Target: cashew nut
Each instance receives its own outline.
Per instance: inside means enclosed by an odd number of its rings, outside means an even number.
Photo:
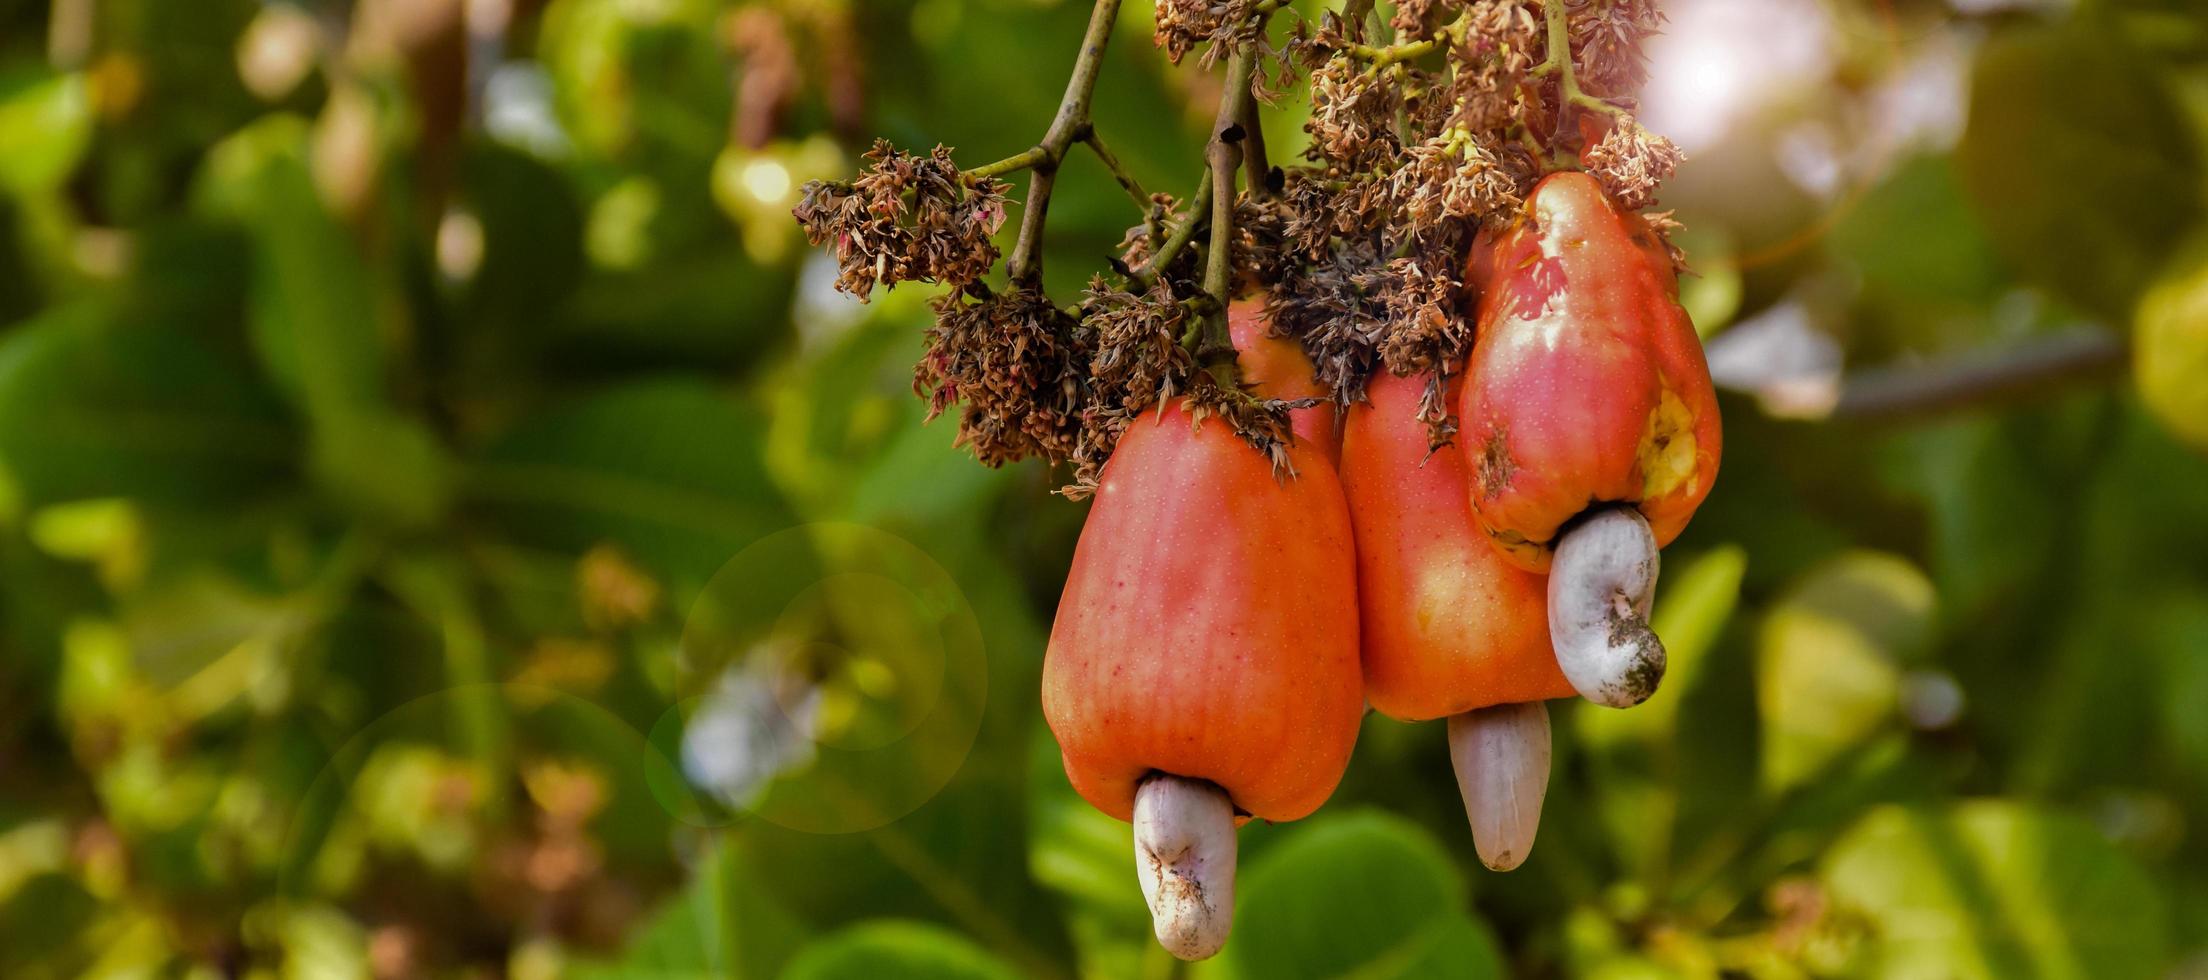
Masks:
[[[1216,954],[1224,945],[1232,925],[1237,844],[1232,803],[1223,789],[1208,781],[1159,774],[1146,778],[1137,789],[1133,820],[1136,864],[1142,890],[1152,913],[1155,936],[1165,949],[1182,960],[1201,960]]]
[[[1453,766],[1479,857],[1486,866],[1497,871],[1510,871],[1526,859],[1538,829],[1551,763],[1550,727],[1545,704],[1539,701],[1483,708],[1449,717],[1447,731]]]
[[[1655,693],[1666,667],[1666,650],[1647,622],[1659,568],[1658,546],[1648,523],[1636,509],[1626,506],[1599,510],[1565,532],[1556,545],[1548,586],[1548,620],[1558,665],[1573,687],[1586,699],[1609,707],[1631,707]]]

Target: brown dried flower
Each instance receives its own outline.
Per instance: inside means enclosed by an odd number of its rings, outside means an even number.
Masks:
[[[928,399],[930,421],[955,403],[963,403],[957,442],[990,467],[1035,456],[1058,463],[1069,459],[1080,438],[1082,405],[1086,399],[1088,352],[1080,325],[1035,288],[1019,288],[971,300],[967,290],[955,290],[930,302],[938,317],[927,333],[929,348],[915,370],[914,391]]]
[[[1597,178],[1621,209],[1638,210],[1654,204],[1659,184],[1670,178],[1685,155],[1667,139],[1643,129],[1629,116],[1620,116],[1600,141],[1585,152],[1584,163],[1589,173]]]
[[[1534,11],[1517,0],[1480,0],[1467,9],[1470,30],[1457,40],[1450,55],[1453,67],[1452,94],[1456,104],[1454,124],[1474,133],[1495,133],[1519,121],[1530,107],[1527,79],[1545,49],[1544,37]]]
[[[1207,380],[1198,384],[1190,393],[1187,406],[1197,425],[1206,424],[1212,418],[1224,420],[1243,441],[1269,458],[1277,477],[1287,478],[1296,475],[1287,450],[1294,437],[1285,402],[1258,398],[1241,389],[1225,389],[1212,384]]]
[[[1354,60],[1340,56],[1321,65],[1310,74],[1312,112],[1304,127],[1312,138],[1312,158],[1332,162],[1344,169],[1357,169],[1392,156],[1399,147],[1392,125],[1400,102],[1401,90],[1384,84]]]
[[[1115,287],[1100,276],[1091,280],[1083,310],[1085,324],[1093,333],[1094,352],[1091,359],[1092,403],[1106,409],[1134,413],[1169,399],[1186,388],[1195,363],[1183,337],[1196,322],[1188,307],[1175,299],[1169,286],[1161,282],[1141,296]]]
[[[1392,29],[1396,31],[1399,40],[1421,40],[1431,36],[1433,30],[1440,25],[1440,11],[1458,6],[1451,0],[1396,0],[1394,10],[1389,22]]]
[[[1579,80],[1583,90],[1612,99],[1628,98],[1644,84],[1647,74],[1643,45],[1646,39],[1660,31],[1665,19],[1654,0],[1600,0],[1580,6],[1568,20],[1570,40],[1579,70]]]
[[[1207,67],[1215,61],[1223,42],[1233,44],[1254,39],[1258,23],[1257,0],[1156,0],[1154,38],[1155,45],[1163,49],[1171,62],[1177,65],[1190,49],[1201,43],[1212,42],[1214,47],[1206,53],[1203,62]]]
[[[1462,283],[1454,273],[1460,266],[1455,249],[1436,249],[1427,254],[1392,259],[1376,279],[1376,291],[1388,313],[1389,328],[1380,348],[1382,364],[1395,375],[1405,376],[1454,364],[1469,351],[1473,338],[1473,322],[1462,313],[1459,296]]]
[[[1514,211],[1522,201],[1530,174],[1510,165],[1512,161],[1495,151],[1487,138],[1459,135],[1433,138],[1409,149],[1403,166],[1391,174],[1391,190],[1401,216],[1415,234],[1427,234],[1446,222],[1461,222],[1469,219],[1486,220]]]
[[[1299,339],[1312,360],[1316,378],[1336,393],[1337,401],[1344,404],[1364,399],[1364,382],[1378,365],[1378,346],[1387,334],[1388,309],[1370,289],[1384,264],[1376,242],[1368,239],[1341,243],[1319,259],[1299,265],[1271,290],[1269,307],[1276,332]]]
[[[793,213],[813,245],[833,244],[839,267],[838,288],[864,300],[875,286],[914,280],[962,286],[975,281],[992,269],[1000,255],[991,238],[1006,219],[1006,183],[991,178],[969,179],[960,171],[944,146],[925,156],[904,153],[881,139],[865,157],[872,165],[850,184],[810,181]]]

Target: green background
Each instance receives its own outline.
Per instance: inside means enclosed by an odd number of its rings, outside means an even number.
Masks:
[[[472,48],[480,98],[422,98],[465,45],[377,51],[370,10],[235,0],[0,0],[0,976],[1118,977],[1171,975],[1136,892],[1127,830],[1071,794],[1035,702],[1043,642],[1084,507],[1048,494],[1064,474],[974,465],[910,393],[929,289],[911,285],[852,304],[787,216],[800,182],[852,174],[871,135],[981,163],[1025,149],[1048,125],[1088,9],[1073,0],[518,0],[502,46]],[[1864,385],[1914,385],[2067,341],[2117,351],[2148,288],[2208,289],[2184,242],[2203,228],[2208,16],[2187,0],[1987,5],[1803,0],[1824,22],[1828,64],[1773,91],[1700,147],[1667,193],[1698,271],[1686,299],[1715,345],[1786,310],[1846,357],[1839,412],[1807,419],[1751,392],[1726,395],[1726,465],[1713,497],[1666,557],[1656,616],[1674,660],[1662,694],[1630,713],[1555,704],[1556,769],[1533,857],[1508,876],[1478,866],[1436,726],[1368,719],[1341,791],[1306,822],[1245,828],[1235,939],[1195,976],[2159,977],[2208,975],[2208,461],[2140,406],[2119,351],[2061,379],[1861,412]],[[1147,4],[1129,3],[1102,75],[1096,124],[1148,188],[1183,193],[1195,178],[1213,81],[1152,51]],[[1076,154],[1051,209],[1047,282],[1066,303],[1137,216],[1101,168]],[[1927,97],[1965,121],[1944,136],[1880,143],[1889,83],[1939,55],[1960,75]],[[748,144],[746,81],[771,75],[759,37],[788,55],[787,100]],[[1841,152],[1837,184],[1807,191],[1784,163],[1808,132]],[[1301,146],[1294,97],[1267,121],[1276,156]],[[436,5],[389,0],[392,38]]]

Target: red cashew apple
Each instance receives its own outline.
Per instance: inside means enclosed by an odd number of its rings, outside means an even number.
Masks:
[[[1326,403],[1289,410],[1291,425],[1295,435],[1319,448],[1330,462],[1338,462],[1341,452],[1340,424],[1330,392],[1316,380],[1314,366],[1301,346],[1295,339],[1273,334],[1263,299],[1247,298],[1229,304],[1228,323],[1231,342],[1237,350],[1243,383],[1254,394],[1262,398],[1288,400],[1325,397]]]
[[[1439,718],[1493,705],[1573,696],[1574,690],[1556,666],[1545,617],[1546,577],[1517,568],[1489,545],[1467,502],[1468,480],[1462,451],[1453,443],[1429,454],[1428,427],[1416,417],[1426,380],[1380,373],[1367,384],[1367,402],[1352,407],[1345,425],[1341,479],[1355,535],[1366,698],[1377,711],[1406,722]],[[1461,376],[1451,379],[1450,395],[1462,387]]]
[[[1489,545],[1470,508],[1464,456],[1455,443],[1430,452],[1428,428],[1417,416],[1426,380],[1381,374],[1368,382],[1366,403],[1353,406],[1344,425],[1341,477],[1356,541],[1363,663],[1367,699],[1377,711],[1406,722],[1448,717],[1452,758],[1479,854],[1489,867],[1505,871],[1523,861],[1532,844],[1548,777],[1550,747],[1543,699],[1571,697],[1575,690],[1556,665],[1547,625],[1545,577],[1516,567]],[[1446,393],[1453,403],[1463,380],[1459,374]]]
[[[1676,278],[1668,258],[1645,222],[1616,208],[1591,176],[1567,171],[1546,177],[1529,196],[1523,214],[1497,235],[1468,273],[1482,287],[1476,340],[1460,405],[1460,435],[1469,458],[1471,506],[1493,543],[1513,562],[1530,571],[1549,571],[1551,629],[1560,668],[1585,697],[1607,705],[1628,706],[1653,694],[1665,657],[1645,618],[1656,575],[1656,550],[1678,536],[1714,483],[1722,449],[1718,409],[1699,340],[1676,296]],[[1568,546],[1574,534],[1587,537],[1580,547]]]
[[[1043,707],[1073,787],[1099,810],[1135,824],[1137,859],[1161,944],[1184,959],[1208,957],[1223,944],[1232,913],[1233,825],[1239,819],[1293,820],[1311,813],[1331,794],[1346,768],[1362,715],[1354,561],[1348,513],[1333,467],[1301,440],[1288,449],[1297,477],[1276,477],[1269,459],[1244,444],[1221,419],[1197,426],[1179,402],[1133,422],[1104,469],[1062,595],[1043,668]]]

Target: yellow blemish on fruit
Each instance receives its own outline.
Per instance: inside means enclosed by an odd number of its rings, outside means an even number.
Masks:
[[[1648,414],[1639,444],[1637,458],[1643,477],[1642,499],[1653,499],[1669,495],[1685,487],[1690,494],[1698,489],[1697,452],[1693,415],[1668,384],[1662,388],[1658,405]]]
[[[1431,633],[1434,621],[1448,604],[1450,569],[1428,566],[1420,569],[1413,587],[1415,598],[1415,620],[1417,631],[1421,636]]]

